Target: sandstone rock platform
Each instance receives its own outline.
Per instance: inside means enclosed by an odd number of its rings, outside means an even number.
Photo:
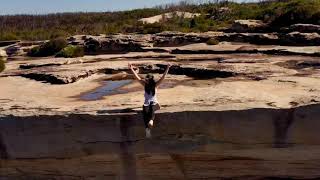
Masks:
[[[143,47],[144,52],[130,52],[122,54],[103,54],[87,56],[80,58],[42,58],[10,57],[7,61],[5,71],[0,74],[0,136],[0,179],[165,179],[320,179],[320,163],[319,117],[320,87],[319,71],[320,65],[319,46],[307,46],[256,45],[247,43],[222,42],[217,45],[207,45],[203,43],[195,43],[181,46],[157,47],[160,51],[153,51],[154,47]],[[137,65],[141,74],[154,73],[159,78],[167,63],[173,64],[167,79],[160,88],[158,94],[162,108],[157,113],[152,139],[145,138],[141,112],[143,97],[143,88],[134,80],[127,67],[129,62]]]

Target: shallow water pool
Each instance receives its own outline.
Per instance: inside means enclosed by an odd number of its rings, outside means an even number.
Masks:
[[[126,93],[126,91],[118,89],[120,88],[131,83],[133,81],[131,80],[119,80],[117,81],[105,81],[102,86],[90,92],[86,93],[80,97],[80,99],[89,101],[93,101],[101,99],[105,96],[110,95],[122,93]]]

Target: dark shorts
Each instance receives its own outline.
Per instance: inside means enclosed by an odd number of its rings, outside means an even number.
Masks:
[[[143,104],[143,116],[145,127],[148,128],[148,124],[150,120],[154,120],[155,118],[155,112],[160,109],[160,105],[159,104],[151,105],[154,103],[152,103],[148,106],[144,106]]]

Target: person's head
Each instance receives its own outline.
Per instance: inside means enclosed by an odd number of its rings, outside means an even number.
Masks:
[[[146,82],[145,87],[145,91],[149,94],[153,94],[153,95],[155,94],[155,90],[156,82],[155,82],[153,74],[150,74],[150,73],[146,75],[145,80],[145,84]]]
[[[154,75],[150,73],[148,74],[147,74],[145,78],[147,84],[148,83],[152,83],[154,80]]]

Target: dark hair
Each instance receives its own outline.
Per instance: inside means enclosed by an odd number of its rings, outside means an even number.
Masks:
[[[145,87],[145,91],[148,95],[149,94],[155,95],[155,91],[156,83],[154,79],[154,76],[152,74],[148,74],[145,79],[146,81]]]

